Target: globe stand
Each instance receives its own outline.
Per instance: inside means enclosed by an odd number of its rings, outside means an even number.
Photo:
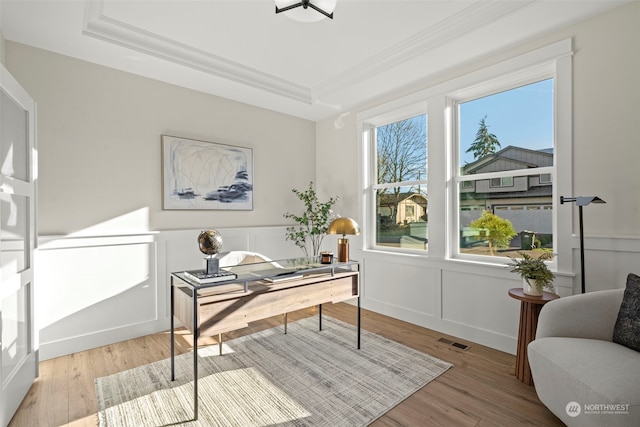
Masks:
[[[208,256],[210,257],[203,258],[204,263],[203,264],[205,272],[210,275],[217,274],[219,273],[219,259],[217,258],[213,258],[213,256]]]

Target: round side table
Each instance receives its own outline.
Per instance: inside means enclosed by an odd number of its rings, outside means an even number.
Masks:
[[[549,292],[545,292],[540,296],[533,296],[525,294],[522,288],[513,288],[508,291],[509,296],[513,298],[521,301],[520,317],[518,339],[516,361],[515,376],[521,381],[529,385],[533,385],[533,377],[532,379],[527,353],[527,346],[535,337],[538,318],[540,312],[544,304],[555,299],[559,298],[559,296]]]

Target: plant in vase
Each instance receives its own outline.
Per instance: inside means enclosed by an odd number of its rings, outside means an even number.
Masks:
[[[304,252],[307,257],[309,256],[308,245],[308,241],[311,245],[311,256],[318,256],[321,244],[327,232],[329,225],[334,218],[332,207],[337,201],[339,197],[331,197],[328,201],[324,202],[319,201],[313,185],[313,181],[311,181],[307,190],[303,191],[295,189],[292,190],[304,205],[305,209],[301,215],[297,215],[289,212],[285,213],[284,217],[295,221],[298,225],[287,227],[285,236],[286,240],[290,240]]]
[[[544,252],[538,257],[534,257],[525,252],[518,252],[521,258],[516,258],[510,257],[512,262],[507,265],[511,268],[510,272],[518,273],[523,278],[523,292],[528,295],[538,296],[542,294],[545,288],[553,291],[553,280],[555,276],[549,269],[545,261],[551,260],[553,256],[552,252]]]

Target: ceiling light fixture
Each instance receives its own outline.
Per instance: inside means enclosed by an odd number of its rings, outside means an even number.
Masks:
[[[335,9],[337,0],[304,0],[300,1],[294,0],[275,0],[276,10],[276,14],[281,13],[292,19],[303,22],[312,22],[319,21],[327,17],[333,20],[333,13]]]

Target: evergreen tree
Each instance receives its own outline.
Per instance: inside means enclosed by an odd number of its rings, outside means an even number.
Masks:
[[[487,116],[484,116],[479,123],[479,128],[476,134],[476,138],[466,151],[467,153],[472,152],[476,160],[491,154],[495,153],[497,148],[502,147],[496,135],[489,132],[488,127],[485,121]]]

